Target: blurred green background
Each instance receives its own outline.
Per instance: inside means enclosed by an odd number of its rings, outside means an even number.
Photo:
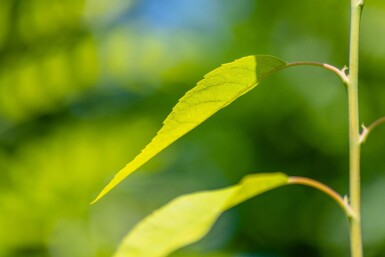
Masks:
[[[250,54],[271,54],[289,61],[320,61],[342,67],[347,63],[348,49],[349,1],[325,0],[277,1],[241,0],[0,0],[0,257],[110,257],[124,235],[141,219],[179,194],[232,185],[247,173],[278,171],[314,178],[330,185],[343,195],[348,192],[347,119],[346,91],[334,74],[314,67],[297,67],[276,74],[177,142],[130,177],[101,201],[91,207],[90,202],[119,169],[129,161],[148,143],[178,99],[208,72],[221,64]],[[207,238],[178,252],[172,256],[200,257],[349,257],[347,221],[338,206],[324,195],[309,188],[291,186],[279,189],[247,202],[223,215]],[[381,0],[367,0],[362,22],[360,98],[361,120],[367,125],[385,113],[385,2]],[[363,227],[366,257],[385,257],[385,125],[372,133],[363,147]]]

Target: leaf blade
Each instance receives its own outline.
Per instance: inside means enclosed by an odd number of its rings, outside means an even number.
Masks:
[[[265,77],[287,66],[286,62],[272,56],[247,56],[230,63],[225,64],[205,75],[203,80],[199,81],[196,86],[185,94],[174,107],[172,111],[163,123],[163,126],[152,140],[135,158],[116,174],[112,180],[107,184],[92,203],[94,203],[100,199],[117,185],[125,178],[178,139],[206,120],[215,113],[255,87]]]
[[[113,257],[126,257],[130,256],[141,257],[163,257],[168,255],[182,247],[197,241],[207,234],[215,222],[224,211],[255,196],[288,183],[288,178],[285,174],[279,173],[273,173],[269,174],[260,174],[248,175],[238,184],[222,189],[208,191],[195,193],[179,197],[169,203],[140,222],[126,237],[116,253]]]

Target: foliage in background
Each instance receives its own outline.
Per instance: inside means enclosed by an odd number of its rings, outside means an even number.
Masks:
[[[304,0],[296,6],[290,1],[282,1],[279,9],[274,1],[243,0],[239,1],[139,0],[125,1],[1,0],[0,8],[0,256],[110,256],[127,231],[141,218],[178,195],[208,188],[216,188],[236,183],[245,173],[286,169],[287,173],[314,177],[331,185],[341,192],[346,192],[346,120],[340,119],[346,112],[344,93],[333,74],[305,67],[276,74],[269,81],[217,116],[155,159],[113,193],[103,204],[89,208],[88,204],[99,190],[147,141],[158,129],[161,121],[175,103],[206,71],[240,56],[258,53],[273,53],[288,60],[317,60],[343,66],[348,54],[339,49],[346,49],[348,16],[344,2],[332,0],[315,2]],[[224,216],[205,240],[186,249],[174,256],[340,256],[345,252],[347,237],[343,215],[325,196],[304,188],[284,188],[235,208]],[[362,40],[361,73],[362,120],[367,124],[385,112],[385,88],[376,82],[384,81],[385,45],[385,2],[380,0],[371,0],[365,11]],[[378,128],[363,147],[364,218],[363,223],[367,256],[381,256],[385,248],[385,221],[374,213],[383,213],[381,204],[385,178],[385,160],[382,153],[385,143],[384,128]],[[282,204],[273,206],[268,203],[283,198]],[[218,252],[225,244],[229,247],[223,252]],[[290,214],[291,222],[281,218]]]

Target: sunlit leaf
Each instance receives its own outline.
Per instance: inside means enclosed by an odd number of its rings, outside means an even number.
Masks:
[[[279,173],[271,173],[269,174],[255,174],[246,176],[239,184],[222,189],[195,193],[182,196],[175,199],[140,222],[126,237],[116,253],[113,257],[163,257],[182,247],[192,243],[200,239],[205,236],[222,213],[230,208],[243,202],[257,195],[288,183],[288,178],[285,174]]]
[[[235,99],[251,90],[264,78],[274,72],[286,67],[287,63],[275,57],[269,56],[248,56],[226,64],[205,75],[204,79],[199,82],[196,87],[186,93],[179,101],[171,113],[166,119],[163,126],[152,140],[133,161],[117,173],[110,183],[106,186],[93,202],[97,201],[129,175],[140,167],[150,159],[179,138],[203,122],[219,110],[232,103]]]

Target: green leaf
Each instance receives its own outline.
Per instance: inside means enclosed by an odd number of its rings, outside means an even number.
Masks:
[[[230,208],[266,191],[288,184],[288,178],[285,174],[279,173],[271,173],[269,174],[255,174],[246,176],[239,184],[222,189],[195,193],[182,196],[177,198],[155,212],[139,223],[126,237],[114,256],[115,257],[163,257],[168,255],[180,248],[196,241],[205,236],[222,213]]]
[[[163,126],[149,144],[135,158],[116,174],[109,184],[105,187],[92,203],[96,202],[123,180],[125,178],[179,138],[187,133],[203,122],[219,110],[232,103],[235,99],[251,90],[264,78],[273,73],[286,67],[287,63],[275,57],[269,56],[247,56],[230,63],[224,64],[220,67],[205,75],[204,79],[199,82],[196,87],[189,91],[182,97],[164,122]]]

